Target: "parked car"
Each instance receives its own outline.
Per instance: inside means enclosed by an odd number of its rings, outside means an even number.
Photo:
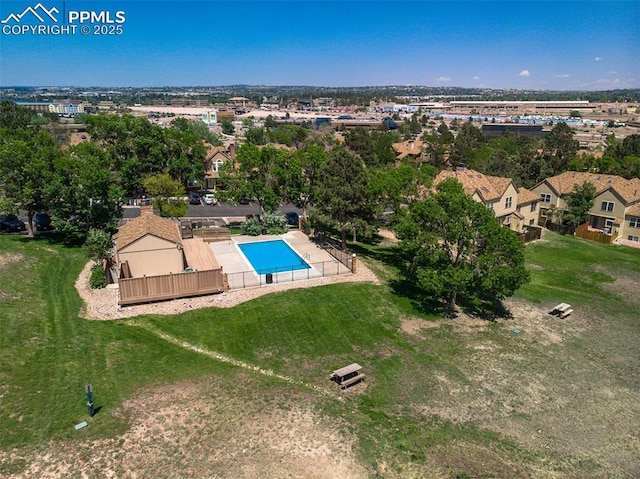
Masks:
[[[196,205],[201,204],[201,200],[199,195],[196,193],[191,193],[189,196],[189,203],[192,205]]]
[[[218,204],[218,201],[212,193],[205,193],[202,197],[203,200],[206,205],[214,205]]]
[[[299,216],[297,212],[293,211],[290,211],[284,214],[287,220],[287,224],[291,225],[298,226],[299,222]]]
[[[0,230],[5,230],[9,232],[17,232],[26,230],[26,226],[24,222],[19,219],[16,215],[10,214],[0,219]]]
[[[35,223],[36,230],[40,231],[52,229],[51,221],[51,217],[47,213],[43,212],[40,212],[35,215],[34,223]]]

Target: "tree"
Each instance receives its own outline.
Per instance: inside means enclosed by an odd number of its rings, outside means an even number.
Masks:
[[[415,202],[406,210],[397,230],[404,259],[404,273],[419,289],[425,302],[434,297],[444,301],[449,314],[453,315],[457,301],[461,299],[478,307],[501,300],[515,292],[529,278],[524,263],[524,245],[518,241],[514,233],[500,225],[495,215],[481,203],[474,200],[465,194],[461,184],[453,179],[448,179],[437,185],[436,192],[422,201]]]
[[[225,119],[220,122],[222,128],[222,132],[227,135],[233,135],[235,131],[235,128],[233,124],[230,120]]]
[[[153,198],[153,202],[158,208],[160,216],[167,216],[174,217],[185,216],[187,209],[187,204],[181,201],[169,200],[172,198],[180,198],[185,196],[185,190],[183,184],[166,173],[162,173],[143,178],[142,185],[149,195]]]
[[[368,194],[368,186],[369,177],[368,172],[361,158],[355,155],[343,147],[337,147],[329,152],[327,161],[321,166],[316,191],[316,207],[319,213],[326,216],[336,223],[341,233],[342,248],[346,249],[347,230],[351,228],[355,235],[356,228],[371,223],[374,217],[375,205]]]
[[[9,129],[0,129],[0,182],[4,191],[3,195],[12,202],[16,211],[19,207],[27,212],[29,236],[33,236],[33,217],[37,212],[47,208],[49,201],[47,190],[53,179],[54,162],[61,154],[60,149],[51,135],[39,128]]]
[[[111,159],[108,153],[95,144],[86,142],[69,148],[55,163],[55,172],[54,177],[48,187],[49,207],[58,230],[87,233],[92,229],[98,229],[113,233],[116,229],[120,218],[124,192],[116,180],[117,174],[111,169]]]
[[[551,162],[555,174],[559,173],[565,170],[567,165],[576,155],[579,148],[579,142],[573,139],[573,131],[566,123],[562,122],[555,125],[549,134],[545,139],[545,154],[551,158]]]
[[[113,246],[112,236],[107,231],[96,229],[91,229],[88,233],[87,238],[85,242],[85,246],[87,250],[87,254],[89,258],[98,264],[100,264],[111,256],[111,250]]]
[[[586,222],[589,217],[589,212],[593,206],[596,192],[596,187],[591,182],[584,181],[582,185],[574,184],[574,190],[566,196],[567,211],[563,216],[565,224],[566,223],[573,226],[578,226]]]
[[[0,103],[0,129],[7,128],[5,129],[15,130],[27,128],[31,121],[32,116],[30,110],[24,107],[17,105],[11,101],[5,100]]]
[[[233,161],[224,163],[221,173],[221,179],[226,185],[226,194],[236,198],[254,198],[259,202],[263,213],[276,211],[282,198],[281,187],[281,182],[288,155],[284,150],[268,145],[260,148],[253,144],[245,144],[238,149],[237,156]]]

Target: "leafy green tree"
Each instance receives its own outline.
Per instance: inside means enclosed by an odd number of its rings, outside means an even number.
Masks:
[[[512,294],[529,279],[524,260],[524,247],[510,230],[502,227],[491,211],[465,194],[461,184],[452,179],[448,179],[438,184],[435,192],[424,200],[412,203],[402,218],[397,230],[405,260],[403,273],[421,290],[425,303],[436,297],[444,301],[449,314],[454,314],[456,303],[461,299],[478,307],[503,299]]]
[[[219,137],[210,131],[207,125],[201,121],[191,121],[184,118],[176,118],[171,122],[171,126],[179,131],[192,133],[198,138],[207,142],[214,146],[222,146],[222,143]]]
[[[39,128],[9,129],[5,128],[0,130],[0,180],[5,198],[9,199],[13,205],[16,211],[19,207],[27,212],[28,220],[28,234],[33,237],[33,219],[36,212],[47,208],[49,201],[47,190],[53,179],[54,163],[61,154],[60,149],[51,135]]]
[[[5,100],[0,103],[0,129],[7,128],[5,129],[15,130],[27,128],[31,124],[32,115],[30,110],[24,107],[20,106],[9,100]]]
[[[121,213],[124,191],[116,182],[117,174],[111,169],[111,159],[108,153],[95,144],[86,142],[69,148],[55,163],[55,174],[47,189],[50,198],[49,205],[56,227],[60,230],[86,233],[92,229],[98,229],[113,233],[116,229]]]
[[[221,179],[226,185],[226,195],[236,199],[243,198],[249,198],[256,199],[260,204],[262,212],[275,212],[282,198],[281,185],[284,170],[287,160],[287,154],[284,150],[268,145],[260,148],[253,144],[248,143],[239,147],[236,158],[232,161],[225,163],[221,171]]]
[[[337,226],[341,233],[342,248],[346,249],[347,230],[355,232],[358,228],[373,222],[376,209],[375,203],[371,201],[368,191],[369,174],[361,158],[352,153],[342,146],[329,151],[327,160],[320,168],[316,190],[316,208],[320,214],[330,218]]]
[[[87,235],[87,238],[85,242],[85,246],[87,250],[87,254],[90,259],[99,264],[100,264],[105,260],[111,257],[111,251],[113,247],[112,235],[106,231],[98,229],[90,229]]]
[[[185,194],[185,190],[183,184],[179,181],[174,179],[167,173],[154,174],[143,179],[142,185],[153,200],[154,205],[156,205],[161,216],[178,217],[185,215],[188,207],[181,199]]]
[[[233,124],[230,120],[225,119],[220,122],[220,123],[222,130],[223,133],[227,135],[234,135],[235,131],[235,128]]]
[[[451,157],[452,162],[458,162],[465,161],[465,158],[472,156],[473,152],[481,147],[486,141],[480,129],[474,126],[471,122],[467,121],[460,126],[458,133],[454,141]]]
[[[319,172],[322,166],[327,160],[327,153],[323,147],[315,144],[309,144],[302,150],[297,150],[288,156],[286,162],[286,166],[280,170],[280,176],[279,181],[282,194],[282,199],[295,205],[303,210],[303,215],[307,216],[307,210],[310,204],[314,203],[314,194],[318,179]]]
[[[586,222],[589,217],[589,210],[593,207],[596,191],[596,186],[589,182],[584,181],[582,185],[575,184],[573,191],[566,196],[567,211],[563,216],[564,222],[569,225],[578,226]]]
[[[249,127],[245,132],[245,139],[247,144],[258,145],[266,145],[268,142],[268,137],[267,133],[265,129],[260,127]]]
[[[579,148],[579,142],[573,139],[573,131],[566,123],[562,122],[555,125],[544,141],[544,153],[549,158],[555,175],[565,170],[570,161],[575,157]]]

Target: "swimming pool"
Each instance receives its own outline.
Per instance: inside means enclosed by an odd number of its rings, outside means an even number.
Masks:
[[[238,244],[238,246],[258,275],[306,269],[311,268],[284,240],[273,240],[260,242]]]

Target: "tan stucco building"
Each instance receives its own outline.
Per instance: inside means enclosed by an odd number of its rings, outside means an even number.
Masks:
[[[114,258],[120,277],[135,277],[161,275],[171,273],[180,273],[184,271],[186,265],[183,253],[183,249],[180,231],[177,223],[171,220],[157,216],[152,213],[145,213],[122,226],[114,237]]]
[[[616,234],[627,240],[640,242],[640,179],[634,178],[629,180],[619,176],[594,173],[569,171],[546,179],[530,189],[540,197],[540,216],[544,219],[552,206],[562,212],[567,210],[566,195],[574,191],[575,185],[582,185],[585,181],[594,185],[596,189],[594,204],[590,211],[588,224],[590,228],[609,234]]]

